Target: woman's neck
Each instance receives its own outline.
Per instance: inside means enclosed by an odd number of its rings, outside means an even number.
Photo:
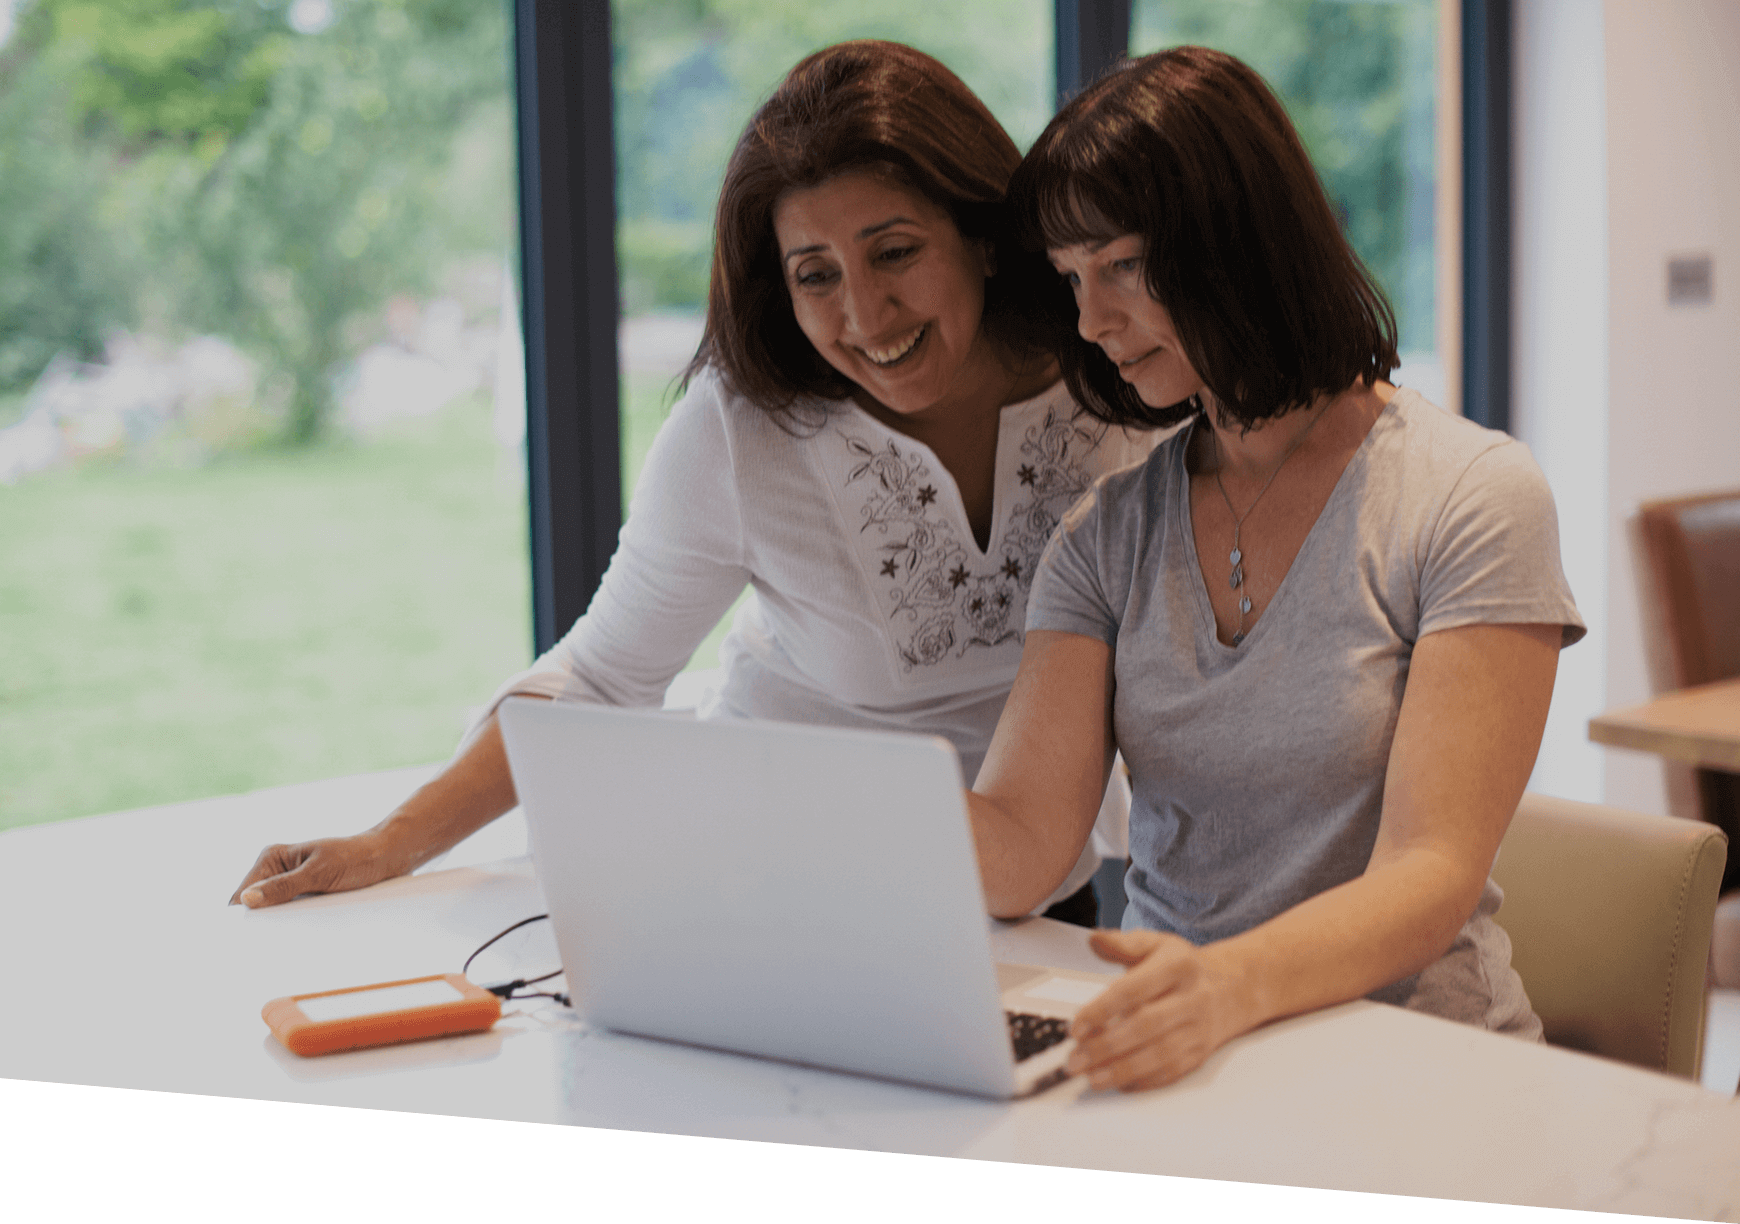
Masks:
[[[1201,471],[1218,470],[1225,481],[1263,483],[1298,450],[1327,445],[1339,449],[1335,440],[1353,435],[1362,440],[1395,392],[1394,386],[1380,381],[1369,388],[1358,382],[1337,395],[1319,395],[1309,406],[1261,421],[1248,428],[1233,418],[1224,418],[1212,403],[1205,414],[1208,430],[1201,435],[1207,453],[1200,458]]]

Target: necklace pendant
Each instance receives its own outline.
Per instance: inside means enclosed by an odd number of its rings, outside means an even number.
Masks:
[[[1240,646],[1247,635],[1243,630],[1235,633],[1231,640],[1231,645],[1235,647]]]
[[[1236,566],[1230,575],[1229,584],[1231,588],[1238,589],[1242,584],[1244,580],[1244,574],[1241,566]]]
[[[1247,596],[1241,599],[1238,606],[1241,613],[1248,615],[1252,608],[1252,600]]]
[[[1230,552],[1228,557],[1229,563],[1236,567],[1238,566],[1242,559],[1242,552],[1238,547],[1234,547]]]

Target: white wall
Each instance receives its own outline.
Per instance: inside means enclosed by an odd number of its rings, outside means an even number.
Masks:
[[[1606,701],[1610,705],[1631,705],[1650,696],[1625,516],[1642,500],[1740,485],[1740,295],[1733,290],[1740,275],[1740,0],[1607,0],[1605,11],[1609,241],[1609,352]],[[1667,811],[1659,761],[1642,753],[1605,752],[1605,801],[1643,811]],[[1667,305],[1665,263],[1671,254],[1706,252],[1714,259],[1714,301],[1708,306]]]
[[[1602,751],[1587,740],[1586,720],[1605,706],[1608,566],[1608,282],[1607,139],[1602,8],[1588,0],[1520,0],[1514,11],[1513,432],[1530,447],[1555,492],[1565,573],[1589,630],[1587,639],[1562,654],[1547,730],[1530,789],[1569,798],[1600,802],[1602,795]]]
[[[1650,697],[1634,575],[1624,521],[1641,500],[1740,485],[1740,294],[1732,290],[1740,271],[1740,0],[1519,0],[1515,10],[1516,131],[1514,428],[1539,458],[1558,499],[1566,572],[1591,631],[1588,640],[1565,653],[1534,786],[1547,792],[1665,813],[1661,766],[1652,756],[1595,748],[1586,741],[1586,720],[1603,708],[1639,703]],[[1665,299],[1668,256],[1696,252],[1714,256],[1713,304],[1670,307]]]

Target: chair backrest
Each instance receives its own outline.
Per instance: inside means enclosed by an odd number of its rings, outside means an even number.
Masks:
[[[1736,491],[1648,502],[1642,505],[1630,521],[1651,683],[1657,693],[1740,677],[1740,490]],[[1740,839],[1740,775],[1663,762],[1669,812],[1716,823],[1734,839]],[[1729,863],[1723,888],[1740,889],[1740,861]]]
[[[1726,856],[1727,836],[1712,825],[1525,793],[1492,871],[1506,898],[1495,919],[1511,937],[1514,965],[1551,1043],[1695,1079],[1701,1061],[1705,1008],[1705,974],[1718,889]]]
[[[1665,675],[1656,675],[1657,686],[1677,689],[1740,676],[1740,490],[1736,491],[1650,502],[1639,507],[1636,518],[1637,540],[1641,544],[1646,602],[1656,603],[1657,615],[1645,614],[1660,627],[1667,649]]]

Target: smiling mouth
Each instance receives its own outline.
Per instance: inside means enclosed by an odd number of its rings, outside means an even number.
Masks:
[[[1120,375],[1127,379],[1131,371],[1161,351],[1158,347],[1136,357],[1116,362]]]
[[[911,355],[928,331],[928,324],[921,326],[897,343],[888,347],[874,350],[860,347],[859,351],[873,364],[881,368],[888,368],[901,364]]]

